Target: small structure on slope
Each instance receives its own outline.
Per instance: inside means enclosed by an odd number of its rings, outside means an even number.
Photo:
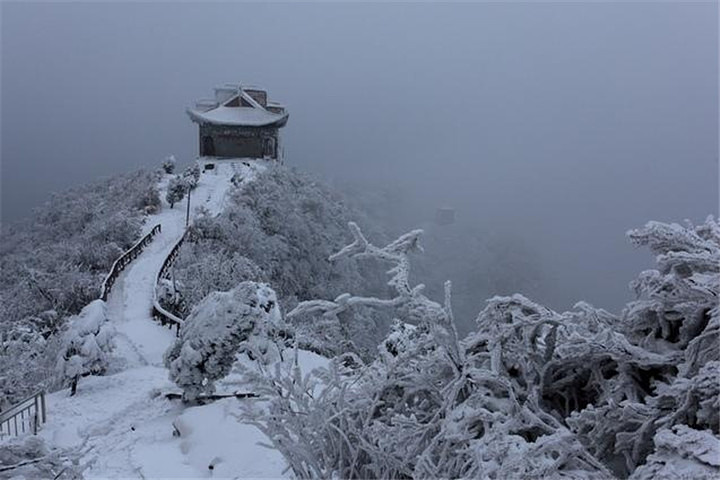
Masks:
[[[282,160],[282,149],[280,141],[279,131],[287,122],[288,114],[283,105],[268,100],[267,91],[262,88],[237,84],[230,84],[214,88],[215,96],[214,100],[199,100],[193,108],[188,108],[187,112],[193,122],[199,124],[199,153],[200,157],[225,158],[242,158]]]
[[[455,223],[455,209],[448,207],[441,207],[436,210],[436,215],[435,220],[436,224],[444,226],[445,225],[449,225]]]

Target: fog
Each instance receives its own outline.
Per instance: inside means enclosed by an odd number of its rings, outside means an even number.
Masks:
[[[291,115],[283,134],[288,163],[338,184],[348,180],[395,189],[398,201],[386,206],[399,220],[398,229],[430,224],[440,205],[456,209],[456,233],[465,228],[520,242],[536,257],[551,292],[543,300],[562,310],[581,298],[615,311],[631,297],[626,284],[652,263],[648,254],[629,245],[624,232],[653,219],[665,221],[699,220],[718,212],[718,5],[669,3],[386,4],[70,3],[2,3],[2,221],[24,218],[52,192],[112,174],[154,165],[171,153],[184,163],[196,156],[197,128],[183,112],[195,99],[211,96],[213,85],[241,81],[267,87],[271,99],[285,102]]]

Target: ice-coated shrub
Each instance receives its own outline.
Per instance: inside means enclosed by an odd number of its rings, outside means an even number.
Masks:
[[[204,252],[200,245],[196,244],[189,248],[182,249],[177,262],[182,262],[184,270],[182,275],[175,275],[184,280],[176,280],[176,292],[179,300],[175,304],[182,304],[181,317],[184,317],[190,313],[191,305],[198,305],[200,301],[213,291],[228,291],[242,281],[261,281],[265,280],[264,274],[254,262],[238,253],[228,254],[221,252]]]
[[[182,318],[187,315],[186,303],[181,293],[184,289],[184,286],[179,282],[168,279],[160,279],[156,286],[156,297],[161,306],[173,314]]]
[[[85,465],[80,465],[79,459],[80,455],[76,450],[57,448],[49,448],[44,439],[37,435],[28,435],[5,439],[0,447],[0,472],[4,478],[22,479],[49,478],[57,480],[70,480],[83,478],[82,475]]]
[[[637,468],[631,476],[631,480],[647,480],[666,479],[711,480],[718,478],[718,469],[720,469],[720,439],[710,431],[693,429],[685,425],[677,425],[671,429],[665,428],[658,431],[653,438],[654,452],[648,458],[646,463]]]
[[[643,272],[633,286],[642,296],[624,310],[621,318],[580,301],[571,312],[557,313],[520,295],[492,298],[477,318],[477,329],[460,341],[455,330],[448,283],[444,306],[430,300],[408,282],[409,253],[417,248],[418,232],[408,233],[382,249],[370,244],[355,225],[351,226],[355,241],[333,257],[377,258],[390,263],[391,285],[396,295],[388,299],[341,295],[332,301],[316,300],[301,303],[288,317],[311,311],[328,317],[359,306],[391,309],[397,319],[373,362],[363,366],[338,356],[328,369],[303,376],[298,367],[254,376],[257,392],[271,399],[265,408],[247,409],[246,418],[263,430],[299,478],[636,478],[717,478],[720,474],[720,363],[717,358],[720,280],[720,228],[711,217],[703,225],[686,227],[654,223],[628,234],[633,241],[651,246],[657,255],[659,270]]]
[[[17,322],[0,332],[0,410],[3,410],[21,400],[28,395],[27,386],[32,384],[34,388],[47,388],[52,383],[55,362],[47,361],[57,346],[55,341],[47,339],[55,331],[57,322],[50,312],[44,312],[36,317],[27,317]]]
[[[284,329],[275,293],[268,285],[254,282],[242,282],[229,292],[212,292],[196,306],[180,328],[179,337],[165,354],[165,364],[170,372],[170,379],[183,389],[183,400],[190,402],[195,400],[202,394],[213,394],[214,383],[227,375],[235,362],[238,353],[247,352],[254,360],[268,362],[276,358],[278,348],[272,340],[275,331]]]
[[[112,349],[113,345],[112,339],[114,332],[112,325],[108,322],[105,302],[98,299],[87,305],[79,314],[68,319],[67,328],[63,333],[57,365],[57,371],[61,382],[71,387],[71,395],[75,395],[80,377],[88,375],[102,375],[108,367],[108,356]]]
[[[159,192],[156,186],[153,185],[143,192],[136,202],[136,206],[144,213],[149,215],[157,213],[160,209],[162,205]]]

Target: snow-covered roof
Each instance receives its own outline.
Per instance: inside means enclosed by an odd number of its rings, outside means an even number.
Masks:
[[[273,113],[261,108],[251,107],[227,107],[223,105],[204,112],[192,109],[186,110],[194,122],[202,124],[228,125],[235,126],[268,126],[275,125],[279,127],[286,123],[288,116],[287,112],[279,113]]]
[[[272,109],[271,112],[248,93],[248,91],[261,91],[267,94],[264,88],[241,85],[225,85],[215,88],[215,100],[202,100],[196,103],[196,107],[187,109],[187,113],[194,122],[201,124],[260,127],[265,126],[272,126],[283,127],[287,121],[288,115],[283,106],[275,102],[268,101],[266,105]]]

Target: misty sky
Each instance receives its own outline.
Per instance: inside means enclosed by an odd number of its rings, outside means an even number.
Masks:
[[[420,4],[327,4],[129,3],[2,3],[2,221],[20,219],[55,191],[112,174],[155,165],[170,153],[186,164],[196,155],[196,127],[183,112],[195,99],[211,96],[213,85],[240,81],[267,86],[271,98],[286,103],[291,117],[283,133],[288,163],[330,179],[355,178],[398,186],[409,206],[408,225],[431,219],[439,205],[456,207],[459,223],[483,225],[483,230],[509,232],[534,247],[568,295],[554,299],[558,309],[582,298],[614,310],[629,297],[627,284],[640,270],[651,267],[650,256],[629,245],[623,233],[652,219],[668,221],[699,220],[718,211],[718,18],[717,4],[658,3]]]

